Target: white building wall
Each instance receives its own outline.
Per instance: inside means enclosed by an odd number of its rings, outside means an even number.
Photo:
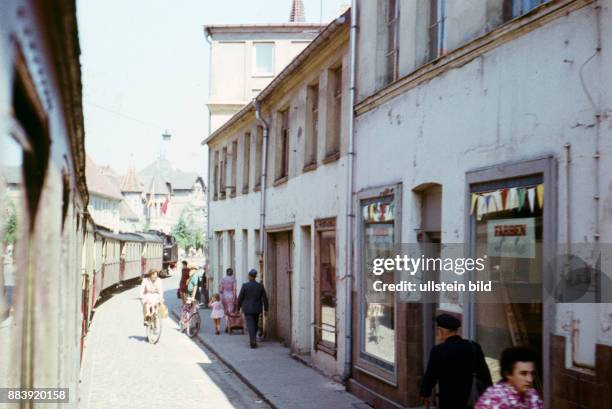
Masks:
[[[612,30],[611,1],[603,1],[581,9],[501,45],[460,67],[443,73],[356,118],[356,157],[355,176],[356,190],[399,182],[403,183],[402,242],[415,242],[415,196],[411,190],[422,183],[433,182],[442,184],[442,243],[461,243],[466,239],[465,224],[466,172],[477,168],[553,155],[558,163],[558,243],[567,243],[566,223],[571,223],[571,241],[575,243],[593,243],[597,224],[601,233],[600,243],[609,243],[612,238],[612,143],[612,87],[606,77],[612,62]],[[588,364],[594,362],[594,342],[612,346],[610,329],[611,306],[606,304],[558,305],[555,333],[570,336],[563,328],[564,320],[570,315],[584,323],[579,352]],[[375,86],[373,53],[359,52],[359,99],[374,93]],[[359,51],[373,48],[372,24],[360,25]],[[571,185],[566,187],[565,144],[571,145]],[[373,5],[361,1],[361,16],[367,14]],[[572,215],[564,213],[567,200],[571,203]],[[599,38],[603,41],[601,52],[596,53]],[[599,174],[599,187],[594,184],[597,167]],[[599,206],[600,218],[595,220],[595,206]],[[593,156],[599,148],[599,166]],[[595,115],[598,111],[602,114],[599,126]],[[599,202],[593,198],[598,191],[601,198]],[[602,8],[598,23],[597,6]]]
[[[265,212],[266,228],[291,225],[292,242],[292,349],[300,353],[310,352],[317,367],[331,375],[340,375],[344,367],[344,301],[347,296],[344,292],[343,278],[346,273],[346,157],[348,136],[346,122],[342,121],[340,141],[340,159],[324,165],[325,149],[327,86],[327,70],[339,62],[343,63],[343,95],[342,118],[347,118],[349,108],[348,99],[349,68],[348,63],[348,47],[345,43],[324,66],[310,71],[297,87],[281,98],[264,114],[270,127],[269,131],[266,202]],[[209,147],[211,158],[225,147],[231,152],[233,140],[238,140],[236,197],[231,198],[229,187],[226,192],[226,199],[209,201],[210,240],[215,242],[211,257],[211,269],[214,273],[215,289],[229,262],[229,246],[227,236],[228,230],[235,230],[236,244],[236,267],[242,266],[242,229],[248,229],[248,268],[256,268],[259,272],[258,245],[255,230],[259,229],[260,202],[261,192],[252,190],[256,183],[255,166],[257,125],[254,119],[230,135],[218,137]],[[315,220],[336,217],[337,324],[338,351],[336,358],[313,349],[314,327],[310,324],[314,321],[313,300],[314,282]],[[306,92],[307,86],[319,79],[319,111],[318,168],[304,173],[304,141],[306,137]],[[290,108],[290,145],[289,176],[288,181],[274,187],[276,137],[278,133],[277,110]],[[251,133],[249,193],[243,194],[244,135],[247,131]],[[218,271],[216,258],[217,232],[223,232],[223,271]],[[209,160],[209,187],[214,190],[214,160]],[[226,180],[227,187],[232,184],[230,158]],[[238,283],[246,278],[246,273],[237,272]],[[310,238],[305,237],[303,227],[309,227]]]

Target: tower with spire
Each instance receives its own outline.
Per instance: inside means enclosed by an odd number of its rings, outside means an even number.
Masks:
[[[302,0],[292,0],[292,6],[290,11],[289,22],[293,22],[300,23],[305,21],[304,5]]]

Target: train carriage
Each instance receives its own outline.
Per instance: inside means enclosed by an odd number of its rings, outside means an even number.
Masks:
[[[163,265],[163,239],[157,235],[148,233],[135,233],[143,239],[143,246],[141,250],[141,274],[144,275],[148,270],[153,269],[160,271]]]
[[[128,233],[121,234],[122,239],[121,244],[121,260],[122,266],[121,270],[120,281],[128,281],[141,277],[142,261],[142,257],[141,257],[144,240],[140,235]]]
[[[99,230],[95,233],[101,242],[102,261],[100,282],[100,291],[103,291],[119,283],[120,281],[121,257],[121,245],[122,239],[121,235]]]

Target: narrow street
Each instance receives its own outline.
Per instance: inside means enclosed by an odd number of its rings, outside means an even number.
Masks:
[[[138,286],[117,293],[97,307],[88,340],[82,368],[80,402],[79,406],[86,409],[127,408],[199,408],[213,408],[217,409],[234,408],[269,408],[260,398],[202,346],[179,331],[177,324],[171,317],[164,320],[161,338],[157,345],[149,344],[146,339],[138,297]],[[175,295],[171,278],[164,281],[165,299]]]

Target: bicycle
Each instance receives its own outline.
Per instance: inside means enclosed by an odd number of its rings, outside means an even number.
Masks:
[[[181,315],[180,325],[181,331],[185,331],[187,335],[191,338],[198,334],[201,324],[201,317],[199,313],[197,303],[193,299],[189,298],[184,306],[182,310]]]
[[[161,336],[162,328],[162,323],[161,319],[159,315],[158,304],[153,309],[152,315],[145,319],[146,333],[148,342],[152,344],[156,344],[159,340]]]

